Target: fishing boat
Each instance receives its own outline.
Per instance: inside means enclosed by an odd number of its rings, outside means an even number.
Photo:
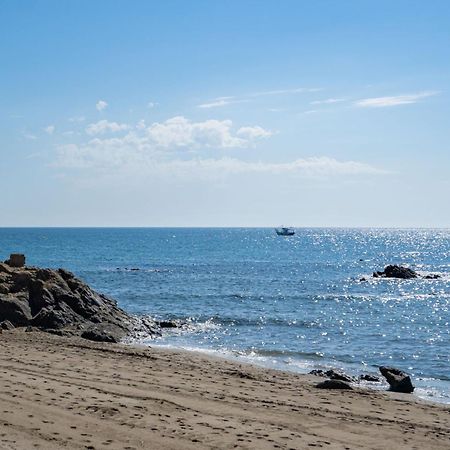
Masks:
[[[280,236],[291,236],[295,235],[295,230],[293,229],[294,228],[281,226],[281,227],[275,229],[277,235]]]

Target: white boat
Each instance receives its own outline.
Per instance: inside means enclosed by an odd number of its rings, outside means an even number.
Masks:
[[[295,230],[293,229],[294,228],[281,226],[281,227],[275,229],[277,235],[282,236],[291,236],[295,235]]]

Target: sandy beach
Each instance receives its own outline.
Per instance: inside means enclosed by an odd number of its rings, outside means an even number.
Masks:
[[[265,449],[277,448],[296,449],[319,447],[337,449],[448,449],[450,440],[450,407],[417,401],[407,395],[360,390],[350,391],[325,391],[313,387],[318,378],[264,369],[194,353],[150,348],[143,349],[114,344],[99,344],[41,333],[16,330],[0,333],[0,375],[2,388],[0,395],[0,449],[49,449],[72,448],[97,449],[169,449],[230,448]]]

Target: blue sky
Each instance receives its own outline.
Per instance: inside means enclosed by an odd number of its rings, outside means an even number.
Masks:
[[[447,205],[450,192],[450,3],[446,1],[226,1],[22,1],[0,0],[0,184],[4,193],[0,226],[271,226],[286,223],[296,226],[338,226],[447,227],[450,223],[450,210]]]

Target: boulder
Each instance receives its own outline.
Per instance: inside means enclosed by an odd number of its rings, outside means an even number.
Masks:
[[[382,366],[378,368],[385,379],[386,379],[390,386],[390,390],[395,392],[410,393],[414,392],[414,387],[411,380],[409,375],[399,369],[391,367]]]
[[[322,382],[321,382],[316,385],[316,388],[325,389],[335,389],[348,390],[352,390],[353,388],[346,382],[341,380],[335,379],[329,379]]]
[[[116,343],[121,341],[123,334],[121,329],[113,326],[93,326],[88,329],[82,332],[81,337],[82,337],[88,340],[99,342],[105,342]]]

